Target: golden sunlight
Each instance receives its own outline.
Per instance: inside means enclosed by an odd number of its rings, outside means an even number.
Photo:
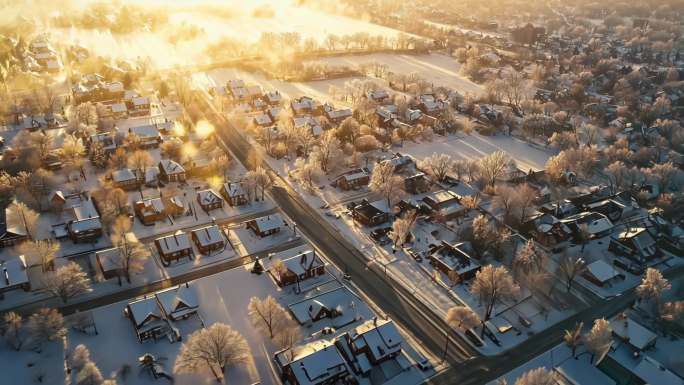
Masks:
[[[209,122],[205,120],[199,120],[195,127],[195,132],[199,138],[200,139],[204,139],[211,135],[215,130],[215,127]]]

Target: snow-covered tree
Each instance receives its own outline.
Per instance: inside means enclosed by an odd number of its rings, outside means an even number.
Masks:
[[[372,172],[369,184],[369,188],[371,191],[379,194],[385,198],[388,208],[392,208],[392,202],[400,196],[403,191],[404,182],[400,176],[394,175],[395,167],[389,162],[380,162],[375,165]]]
[[[496,179],[504,174],[507,168],[513,165],[514,161],[504,151],[497,151],[493,153],[483,157],[479,161],[479,171],[481,175],[490,186],[494,186]]]
[[[7,215],[6,221],[9,222],[20,224],[25,231],[29,239],[35,239],[38,228],[38,222],[39,214],[22,202],[14,201],[8,206],[6,211]]]
[[[283,274],[285,274],[287,270],[287,268],[283,261],[279,258],[276,258],[271,261],[270,268],[272,274],[275,274],[277,279],[280,280]]]
[[[175,363],[174,372],[179,373],[196,372],[204,368],[208,367],[217,379],[220,379],[225,371],[226,367],[243,363],[249,359],[250,351],[245,338],[237,331],[224,323],[214,323],[210,327],[199,330],[191,334],[181,348]]]
[[[569,293],[571,288],[572,284],[577,276],[583,271],[585,267],[585,263],[583,259],[571,255],[565,252],[561,256],[558,265],[557,272],[560,277],[564,282],[566,288],[566,292]]]
[[[70,298],[92,291],[90,280],[87,275],[82,269],[80,265],[74,262],[69,263],[56,269],[55,271],[46,273],[44,279],[45,289],[52,294],[60,298],[66,304]]]
[[[102,375],[99,369],[95,363],[89,360],[82,367],[77,373],[76,378],[76,385],[102,385],[104,380]]]
[[[450,155],[442,153],[434,153],[430,156],[425,158],[418,163],[418,167],[437,180],[441,182],[445,179],[449,172],[453,170],[454,166],[454,162]]]
[[[584,342],[587,349],[592,355],[592,362],[597,355],[599,359],[608,351],[612,342],[612,329],[609,322],[603,318],[595,320],[591,330],[584,336]]]
[[[565,330],[563,339],[565,344],[572,350],[572,354],[573,358],[576,358],[576,350],[578,346],[582,343],[582,334],[583,323],[579,322],[570,330]]]
[[[653,300],[656,308],[656,312],[660,312],[662,293],[671,289],[671,285],[667,279],[662,274],[659,270],[652,268],[647,268],[647,269],[640,285],[637,287],[636,292],[640,299],[645,300]]]
[[[130,218],[126,216],[118,216],[112,225],[111,238],[112,245],[118,249],[118,253],[112,253],[110,262],[125,276],[127,282],[131,283],[131,275],[142,271],[146,262],[150,255],[148,250],[137,238],[134,234],[130,233],[132,224]],[[119,285],[121,285],[121,277],[119,274]]]
[[[22,346],[24,341],[23,332],[23,320],[22,316],[15,312],[8,312],[3,315],[3,320],[5,327],[4,332],[6,340],[9,346],[13,348],[14,350],[19,351]]]
[[[320,174],[320,171],[318,165],[312,162],[312,157],[308,161],[303,158],[298,158],[295,162],[294,166],[294,170],[296,178],[303,186],[307,191],[311,192],[314,190],[314,186],[318,179]]]
[[[406,213],[403,217],[395,219],[392,225],[392,229],[388,235],[391,240],[393,241],[394,247],[401,247],[407,240],[415,223],[417,217],[417,213],[413,210]]]
[[[298,342],[302,337],[300,325],[295,321],[288,315],[287,319],[279,326],[279,330],[275,337],[275,341],[280,349],[288,350],[291,359],[293,355],[293,348]]]
[[[261,194],[261,199],[263,202],[265,195],[265,191],[270,187],[271,187],[273,182],[270,176],[265,169],[259,166],[254,171],[254,176],[256,185],[259,189]]]
[[[525,244],[523,247],[519,248],[513,261],[512,268],[514,277],[519,277],[520,273],[526,276],[533,273],[541,271],[543,269],[543,265],[547,257],[544,251],[540,249],[535,245],[534,240],[530,239]]]
[[[257,328],[265,332],[268,332],[270,338],[272,339],[278,334],[281,323],[288,318],[287,311],[270,295],[265,298],[261,299],[257,297],[251,297],[248,307],[248,315],[253,325]]]
[[[42,308],[28,318],[27,328],[32,342],[38,344],[59,339],[66,335],[66,330],[64,326],[64,318],[58,310],[50,308]]]
[[[54,265],[54,261],[60,249],[60,243],[52,240],[34,240],[25,242],[19,245],[18,250],[24,255],[25,255],[30,264],[39,264],[43,272],[46,272],[53,269]]]
[[[473,328],[479,325],[480,321],[479,317],[469,307],[458,305],[459,306],[454,306],[449,309],[446,316],[446,321],[449,326],[453,328],[465,331]]]
[[[341,143],[335,134],[335,130],[328,130],[322,134],[319,142],[312,152],[311,157],[315,162],[319,164],[321,169],[325,174],[335,168],[336,162],[342,155]]]
[[[87,363],[91,361],[89,348],[82,344],[78,344],[74,349],[70,357],[71,367],[77,371],[80,371]]]
[[[477,273],[470,290],[473,295],[478,297],[480,302],[484,307],[484,316],[483,323],[489,320],[496,304],[505,300],[513,300],[519,291],[519,287],[515,283],[513,279],[506,268],[502,266],[487,265]]]
[[[557,383],[554,374],[550,371],[543,367],[535,368],[524,373],[516,380],[515,385],[556,385]]]

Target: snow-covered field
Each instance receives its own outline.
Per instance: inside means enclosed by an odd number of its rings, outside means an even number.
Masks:
[[[297,32],[303,41],[308,38],[312,38],[322,44],[328,34],[345,35],[361,32],[388,37],[395,37],[399,32],[393,29],[370,23],[362,19],[351,18],[297,5],[295,1],[278,1],[272,0],[249,2],[232,0],[224,2],[199,2],[189,5],[176,7],[172,3],[160,1],[169,15],[169,23],[159,31],[152,32],[140,31],[124,35],[113,35],[108,31],[75,29],[51,29],[53,40],[77,43],[91,50],[97,56],[113,56],[119,59],[134,60],[140,58],[148,58],[161,68],[169,68],[179,65],[203,64],[211,60],[205,52],[207,45],[228,37],[239,42],[256,43],[264,32],[274,33]],[[178,26],[199,28],[202,32],[196,39],[181,41],[173,45],[168,39],[178,32]],[[273,17],[257,17],[252,13],[256,7],[270,7],[273,12]],[[215,7],[218,12],[214,12],[206,5]]]

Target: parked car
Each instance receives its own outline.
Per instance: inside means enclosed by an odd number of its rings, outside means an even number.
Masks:
[[[432,368],[433,367],[431,363],[427,359],[423,359],[419,361],[416,364],[419,369],[423,371],[426,371]]]
[[[373,241],[380,245],[386,245],[390,243],[391,241],[388,237],[388,233],[391,231],[391,227],[384,227],[382,228],[376,229],[370,232],[370,236]]]
[[[422,262],[423,260],[422,253],[413,249],[409,247],[405,247],[404,249],[403,247],[404,252],[418,262]]]

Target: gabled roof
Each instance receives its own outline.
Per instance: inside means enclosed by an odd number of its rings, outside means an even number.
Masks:
[[[2,273],[2,277],[0,277],[0,289],[24,284],[29,282],[26,260],[25,262],[25,256],[21,255],[6,261],[0,262],[0,272]]]
[[[149,322],[162,319],[162,315],[159,308],[155,297],[146,297],[148,298],[139,299],[129,303],[128,305],[132,319],[138,329],[139,329]]]
[[[189,238],[187,234],[179,230],[175,234],[155,239],[160,248],[163,254],[169,254],[191,248]]]
[[[610,322],[613,333],[620,338],[627,341],[631,345],[637,349],[642,350],[646,348],[657,339],[657,335],[650,330],[634,320],[630,317],[622,316],[618,316]]]
[[[294,274],[299,275],[305,274],[306,272],[324,265],[324,263],[316,253],[312,250],[307,250],[287,259],[283,260],[283,262],[288,270]]]
[[[226,182],[223,186],[224,191],[225,191],[227,196],[232,198],[233,197],[242,196],[240,195],[245,195],[245,193],[242,182]]]
[[[401,350],[401,346],[404,340],[398,331],[394,323],[390,318],[385,320],[374,318],[358,326],[353,330],[348,333],[356,348],[367,346],[372,355],[377,358],[381,358]]]
[[[311,385],[324,383],[328,379],[338,375],[348,370],[344,359],[332,341],[322,340],[317,340],[306,345],[296,348],[295,354],[289,364],[293,374],[299,385]]]
[[[207,189],[207,190],[198,191],[197,193],[198,199],[201,205],[209,205],[217,203],[223,201],[223,200],[220,195],[219,195],[211,189]]]
[[[201,246],[206,246],[215,244],[224,241],[223,237],[218,226],[214,225],[197,229],[192,231],[192,233],[197,239]]]
[[[185,169],[178,163],[172,160],[168,159],[164,159],[159,162],[159,167],[160,171],[162,171],[167,175],[169,175],[185,173]]]
[[[271,215],[258,218],[254,220],[257,227],[260,232],[266,232],[275,229],[279,228],[284,224],[282,217],[277,213]]]
[[[617,277],[619,273],[610,265],[602,259],[596,261],[591,263],[586,266],[587,272],[597,279],[600,282],[606,282],[613,278]]]
[[[155,295],[164,314],[176,317],[198,310],[199,305],[196,294],[193,287],[182,285],[170,288],[157,292]]]

